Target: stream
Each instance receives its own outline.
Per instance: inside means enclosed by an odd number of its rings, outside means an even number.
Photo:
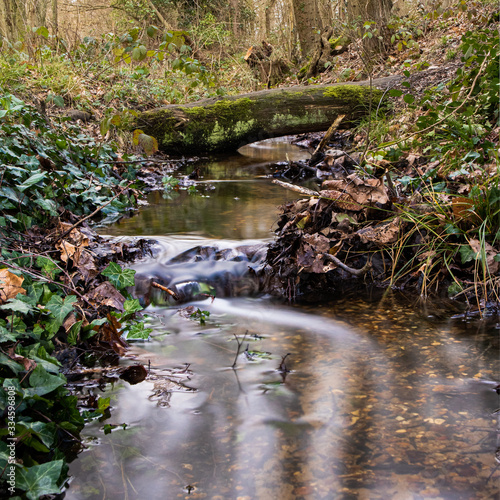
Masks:
[[[245,146],[244,155],[213,159],[201,165],[202,178],[196,195],[185,190],[149,194],[149,204],[134,215],[102,230],[113,237],[150,236],[157,240],[160,248],[156,257],[134,265],[138,275],[162,277],[168,285],[192,291],[194,284],[206,284],[179,304],[153,293],[146,311],[152,340],[134,343],[122,364],[150,363],[150,376],[135,386],[121,380],[94,393],[111,398],[111,418],[86,425],[83,434],[87,447],[70,466],[71,481],[65,496],[66,500],[107,499],[317,500],[322,499],[497,499],[500,493],[498,422],[499,324],[453,318],[453,303],[426,302],[396,291],[335,292],[318,305],[293,305],[259,293],[248,269],[262,265],[263,245],[272,240],[279,205],[296,198],[295,194],[271,183],[269,161],[304,158],[304,151],[281,142]],[[217,293],[214,301],[200,294],[209,287]],[[104,433],[105,424],[111,424],[112,432]]]

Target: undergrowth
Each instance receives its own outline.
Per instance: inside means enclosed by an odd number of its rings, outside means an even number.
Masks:
[[[128,296],[127,287],[134,285],[134,271],[122,268],[115,262],[117,255],[110,255],[101,263],[87,251],[93,237],[81,224],[84,218],[99,213],[110,215],[123,212],[136,204],[134,187],[136,171],[132,166],[118,174],[115,161],[118,156],[109,144],[99,143],[83,134],[74,125],[50,123],[37,111],[12,95],[4,93],[0,97],[0,270],[0,408],[3,412],[0,427],[0,491],[2,497],[18,494],[30,499],[60,492],[67,476],[67,461],[81,449],[79,434],[86,420],[102,416],[109,403],[104,400],[82,415],[77,407],[77,398],[69,393],[56,353],[65,349],[76,352],[102,340],[117,351],[123,335],[128,338],[147,338],[149,331],[135,319],[142,306]],[[105,284],[109,293],[94,296],[86,287],[99,282]]]

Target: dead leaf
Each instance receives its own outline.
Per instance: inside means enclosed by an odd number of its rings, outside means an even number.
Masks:
[[[72,258],[76,250],[76,247],[72,244],[65,240],[62,240],[55,245],[55,246],[61,253],[61,259],[63,262],[67,262],[69,258]]]
[[[119,378],[124,380],[128,382],[129,384],[134,385],[141,382],[146,378],[148,373],[145,367],[141,364],[137,364],[124,368],[119,377]]]
[[[73,262],[76,267],[86,283],[91,279],[99,274],[95,261],[92,255],[81,247],[79,247],[75,253],[73,257]]]
[[[125,301],[125,297],[109,282],[103,282],[90,292],[87,296],[88,299],[98,305],[103,305],[114,308],[121,312],[125,311],[123,305]]]
[[[363,243],[372,242],[379,246],[383,246],[394,243],[397,241],[400,229],[400,218],[396,218],[391,221],[386,222],[358,230],[357,233]]]
[[[67,333],[76,322],[77,321],[75,315],[72,313],[70,313],[65,319],[62,326],[63,326]]]
[[[108,314],[108,323],[103,324],[100,331],[101,335],[101,340],[110,344],[111,347],[118,355],[123,356],[125,353],[128,346],[127,342],[121,338],[121,334],[118,329],[121,328],[121,324],[115,317]]]
[[[24,280],[24,278],[16,275],[12,273],[7,269],[0,269],[0,304],[4,303],[11,298],[15,298],[18,293],[25,295],[27,291],[23,288],[21,286]]]
[[[488,270],[490,274],[496,274],[499,268],[500,264],[499,262],[495,261],[495,257],[499,252],[492,247],[489,243],[485,242],[484,245],[484,250],[480,241],[476,239],[472,239],[468,242],[473,251],[479,254],[479,258],[482,258],[484,252],[486,259],[486,263]]]
[[[14,346],[7,350],[7,354],[9,358],[18,363],[22,364],[25,370],[29,372],[30,371],[34,369],[37,365],[37,363],[33,360],[27,358],[14,352],[15,348],[15,346]]]
[[[337,205],[341,208],[358,211],[367,206],[373,206],[377,203],[383,205],[387,204],[389,200],[386,187],[381,179],[363,179],[355,174],[352,174],[345,179],[330,180],[323,182],[321,189],[335,191],[339,193],[335,198],[344,203],[354,203],[353,208],[348,208]],[[323,191],[319,192],[322,197]]]

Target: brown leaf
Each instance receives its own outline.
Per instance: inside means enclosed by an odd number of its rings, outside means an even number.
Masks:
[[[499,252],[492,247],[489,243],[485,242],[484,245],[484,251],[486,258],[486,263],[488,270],[490,274],[496,274],[499,269],[500,263],[494,260],[496,256]],[[483,254],[483,249],[482,245],[480,241],[476,239],[472,239],[468,242],[473,251],[480,255],[478,256],[481,258]]]
[[[75,316],[74,313],[70,313],[65,319],[62,326],[63,326],[67,333],[76,322],[77,321]]]
[[[97,304],[98,305],[103,305],[114,308],[121,312],[125,311],[123,305],[125,301],[125,297],[109,282],[103,282],[90,292],[89,292],[87,296],[88,300]]]
[[[26,295],[26,290],[23,288],[21,286],[24,280],[24,278],[16,275],[12,273],[7,269],[0,269],[0,304],[2,304],[11,298],[15,298],[18,293]]]
[[[122,372],[119,378],[124,380],[133,385],[142,382],[146,378],[148,373],[145,367],[141,364],[137,364],[132,366],[126,367]]]
[[[101,326],[101,340],[110,344],[111,347],[118,355],[123,356],[125,353],[128,346],[127,342],[121,338],[121,335],[118,328],[121,328],[121,324],[115,317],[108,314],[108,322]]]
[[[17,354],[14,352],[15,348],[15,346],[14,346],[7,350],[8,357],[14,361],[23,365],[24,369],[29,372],[30,371],[34,369],[37,365],[37,363],[33,360],[27,358]]]
[[[80,274],[83,278],[86,283],[91,279],[99,274],[94,258],[89,252],[85,250],[80,246],[75,253],[73,257],[73,261],[75,266],[77,267]]]
[[[379,246],[383,246],[394,243],[397,241],[400,229],[400,218],[396,218],[388,222],[387,221],[377,225],[358,230],[357,233],[363,243],[372,242]]]
[[[331,198],[340,202],[347,203],[353,203],[352,208],[336,203],[342,209],[360,211],[362,208],[375,205],[377,203],[384,205],[388,203],[389,199],[385,185],[381,179],[362,179],[355,174],[352,174],[345,179],[329,180],[322,183],[322,189],[328,191],[337,192],[337,194]],[[319,193],[323,197],[323,190]]]
[[[55,246],[61,253],[61,259],[63,262],[67,262],[69,258],[72,258],[76,250],[76,247],[72,244],[65,240],[62,240],[55,245]]]

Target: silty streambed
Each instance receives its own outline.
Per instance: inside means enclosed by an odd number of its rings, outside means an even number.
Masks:
[[[276,206],[294,197],[264,178],[269,168],[254,159],[232,157],[205,165],[203,172],[207,198],[182,192],[168,200],[152,192],[149,205],[137,215],[105,230],[109,235],[155,235],[162,249],[154,261],[136,264],[138,274],[159,274],[178,284],[208,282],[217,288],[217,298],[184,303],[149,306],[152,341],[134,344],[127,364],[151,362],[151,373],[147,380],[134,386],[120,380],[101,395],[112,399],[111,419],[86,426],[85,433],[89,446],[70,467],[71,482],[66,499],[173,499],[177,498],[238,499],[493,499],[499,496],[497,421],[499,401],[494,382],[498,375],[498,328],[450,318],[448,306],[420,304],[392,291],[334,295],[319,306],[288,306],[256,293],[244,270],[261,264],[259,251],[247,258],[240,248],[256,248],[272,236],[270,230],[277,216]],[[204,325],[178,313],[188,305],[211,312]],[[128,424],[108,434],[104,434],[103,424]],[[244,342],[233,370],[238,345],[235,336]]]

